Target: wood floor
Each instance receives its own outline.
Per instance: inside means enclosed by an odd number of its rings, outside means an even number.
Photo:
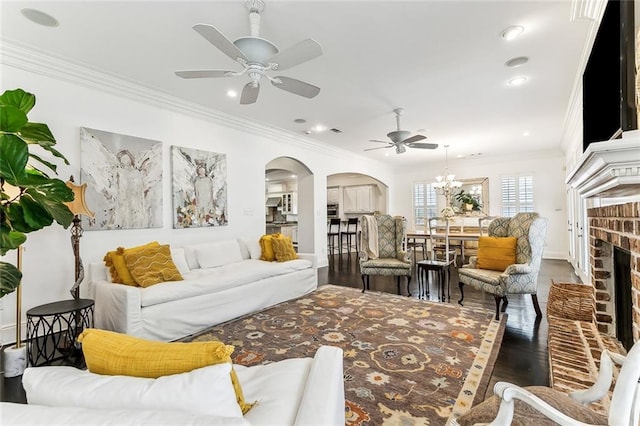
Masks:
[[[530,295],[510,295],[507,310],[508,318],[501,348],[493,373],[487,396],[491,394],[495,381],[505,381],[524,386],[529,385],[549,385],[549,370],[547,350],[548,325],[545,316],[547,298],[551,280],[570,282],[580,282],[579,278],[573,273],[573,269],[567,261],[559,260],[543,260],[538,280],[538,298],[543,317],[537,320]],[[336,255],[329,262],[329,266],[319,270],[319,285],[330,284],[359,288],[363,288],[356,253],[344,254]],[[492,310],[496,309],[493,296],[465,286],[465,306],[479,306]],[[396,277],[372,276],[370,280],[370,290],[397,293]],[[448,303],[456,304],[460,296],[457,275],[454,271],[451,275],[451,299]],[[412,297],[417,297],[417,283],[414,271],[410,286]],[[402,294],[406,295],[406,279],[402,278],[401,283]],[[436,294],[432,284],[430,299],[436,301]]]

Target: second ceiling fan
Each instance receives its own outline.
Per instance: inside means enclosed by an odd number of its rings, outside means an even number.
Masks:
[[[364,151],[368,151],[387,148],[395,148],[397,155],[406,152],[406,147],[422,149],[434,149],[438,147],[438,144],[430,143],[422,143],[417,141],[426,139],[426,136],[416,134],[418,135],[410,136],[411,132],[400,129],[400,116],[403,112],[403,108],[397,108],[393,110],[396,115],[397,130],[389,132],[387,136],[392,142],[375,140],[370,140],[370,142],[383,143],[387,144],[387,146],[374,148],[365,149]]]

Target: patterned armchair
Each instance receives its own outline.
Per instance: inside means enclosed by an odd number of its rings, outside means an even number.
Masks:
[[[537,316],[541,317],[541,312],[537,298],[537,279],[541,261],[548,222],[547,218],[542,218],[536,213],[518,213],[513,218],[500,217],[492,221],[488,229],[489,236],[500,237],[505,237],[509,236],[517,238],[516,249],[516,263],[508,266],[504,272],[476,268],[477,262],[477,256],[470,257],[469,264],[465,265],[458,269],[461,297],[458,303],[461,305],[464,298],[463,288],[465,284],[484,291],[493,294],[496,302],[496,320],[498,320],[500,311],[505,312],[508,303],[507,294],[531,294],[533,304]],[[503,302],[501,311],[499,305]]]
[[[410,253],[403,250],[402,246],[405,233],[405,227],[403,218],[398,216],[383,215],[363,217],[360,221],[361,229],[361,241],[359,255],[359,262],[363,285],[362,293],[369,288],[369,275],[382,275],[397,276],[398,295],[400,293],[400,277],[407,276],[407,293],[411,296],[409,289],[412,271],[412,259]],[[372,246],[377,247],[377,256],[369,250]],[[369,238],[374,238],[377,233],[377,245]],[[376,228],[371,230],[367,223]]]

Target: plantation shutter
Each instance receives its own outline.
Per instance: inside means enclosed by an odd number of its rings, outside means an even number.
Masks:
[[[523,175],[521,176],[504,176],[502,179],[502,216],[511,217],[520,212],[533,212],[534,208],[533,181],[533,176],[529,175]]]

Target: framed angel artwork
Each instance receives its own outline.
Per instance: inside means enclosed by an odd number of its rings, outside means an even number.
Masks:
[[[171,146],[172,170],[172,186],[174,214],[173,219],[173,228],[181,228],[220,226],[227,226],[227,177],[226,154],[212,152],[176,146]]]
[[[80,128],[81,164],[81,183],[87,183],[86,198],[87,204],[97,213],[94,219],[83,218],[83,226],[85,230],[107,230],[153,228],[162,227],[162,206],[163,202],[162,181],[162,142],[87,128]]]

